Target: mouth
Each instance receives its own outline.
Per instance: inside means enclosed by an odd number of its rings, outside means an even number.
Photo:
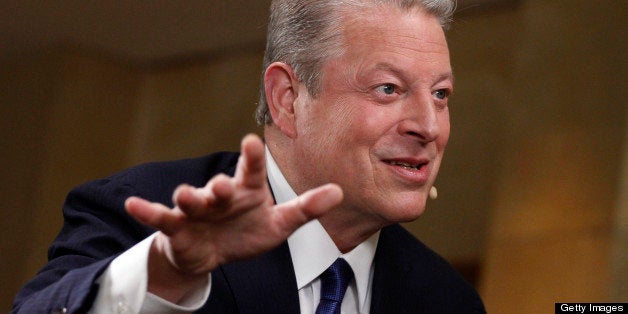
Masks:
[[[394,166],[398,166],[408,170],[419,170],[419,169],[427,164],[426,162],[420,163],[408,162],[404,161],[384,160],[384,162],[390,165]]]
[[[386,159],[381,161],[388,165],[393,172],[397,176],[405,181],[413,182],[413,184],[420,183],[418,184],[423,184],[427,182],[429,178],[429,172],[428,166],[430,160],[424,159],[404,158],[406,159]]]

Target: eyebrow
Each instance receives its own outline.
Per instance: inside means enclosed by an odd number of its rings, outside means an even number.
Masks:
[[[386,62],[378,62],[374,68],[376,70],[383,70],[392,72],[394,74],[399,77],[405,77],[401,71],[397,69],[397,67],[390,63]],[[454,70],[446,72],[440,74],[436,76],[436,81],[439,82],[447,80],[450,80],[452,84],[453,85],[455,81],[455,77],[453,71]]]
[[[455,82],[455,76],[452,69],[452,71],[447,72],[442,74],[437,77],[437,81],[451,80],[452,86]]]

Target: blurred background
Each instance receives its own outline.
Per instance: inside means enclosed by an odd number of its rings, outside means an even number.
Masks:
[[[452,135],[438,181],[439,199],[429,202],[427,213],[406,227],[445,257],[477,287],[491,313],[551,313],[555,302],[628,302],[628,138],[626,94],[626,45],[628,2],[621,0],[487,0],[459,0],[456,16],[448,35],[457,89],[451,103]],[[234,0],[146,1],[0,1],[0,210],[0,311],[8,311],[16,291],[46,262],[46,249],[62,225],[61,204],[71,187],[143,162],[198,156],[219,150],[238,150],[240,137],[250,132],[262,133],[252,117],[257,100],[269,1]]]

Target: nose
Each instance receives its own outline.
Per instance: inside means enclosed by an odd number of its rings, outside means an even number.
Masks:
[[[397,127],[399,135],[413,137],[423,143],[428,143],[436,140],[442,132],[438,114],[442,114],[436,106],[431,94],[423,95],[410,99],[404,104],[402,118]],[[443,117],[444,119],[448,119],[448,117]]]

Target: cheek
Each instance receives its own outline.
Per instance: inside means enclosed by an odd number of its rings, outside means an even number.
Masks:
[[[339,103],[328,105],[330,102],[325,99],[318,99],[307,104],[301,119],[298,120],[298,129],[299,145],[301,146],[302,160],[308,160],[314,165],[321,164],[326,170],[337,166],[339,162],[331,162],[335,159],[340,160],[346,160],[345,152],[349,145],[353,144],[350,134],[354,123],[351,119],[354,115],[350,107]]]
[[[316,129],[317,135],[322,139],[332,145],[335,143],[346,145],[351,144],[357,140],[359,141],[360,134],[366,130],[371,129],[371,124],[374,125],[375,121],[368,114],[357,101],[353,101],[348,98],[340,98],[332,102],[326,102],[323,100],[312,105],[320,106],[312,112],[310,128],[312,130]]]
[[[318,158],[333,157],[343,161],[355,163],[368,161],[370,149],[388,133],[394,125],[395,113],[388,108],[368,103],[358,95],[345,93],[339,97],[322,97],[308,104],[306,119],[301,120],[301,135],[308,139],[305,141],[311,144],[310,150],[315,156],[310,157]]]
[[[353,106],[347,106],[351,109],[346,110],[345,115],[346,117],[342,123],[347,130],[352,134],[355,140],[362,144],[368,144],[372,145],[383,137],[393,129],[399,119],[399,113],[395,112],[394,108],[373,104],[363,99],[356,99]]]

